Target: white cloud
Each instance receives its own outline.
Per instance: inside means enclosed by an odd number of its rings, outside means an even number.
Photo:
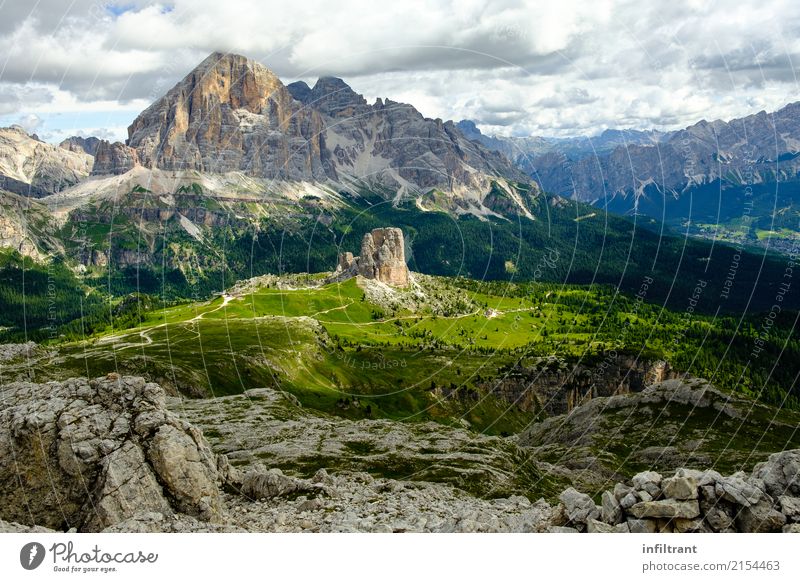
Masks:
[[[21,117],[17,120],[17,125],[20,125],[28,134],[32,134],[36,132],[41,128],[43,121],[41,118],[34,114],[28,114]]]
[[[239,52],[258,59],[288,81],[331,73],[342,77],[371,100],[379,96],[412,103],[429,117],[473,118],[490,131],[514,135],[594,133],[607,127],[674,128],[705,118],[728,118],[750,113],[754,109],[775,109],[796,98],[797,84],[793,63],[800,62],[800,6],[791,0],[672,0],[654,3],[629,0],[576,1],[466,0],[412,1],[379,5],[365,0],[343,0],[337,2],[282,0],[175,0],[171,2],[120,2],[118,9],[107,10],[102,3],[79,0],[70,4],[45,0],[30,8],[7,2],[0,5],[0,73],[0,114],[129,109],[141,108],[164,92],[212,50]]]

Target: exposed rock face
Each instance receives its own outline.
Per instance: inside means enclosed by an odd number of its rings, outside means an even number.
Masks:
[[[358,265],[359,273],[369,279],[375,279],[390,285],[403,287],[408,285],[408,269],[406,265],[404,247],[404,240],[402,230],[398,228],[383,228],[374,230],[364,235]]]
[[[42,142],[29,135],[18,125],[7,128],[0,128],[0,178],[5,177],[6,181],[3,187],[22,195],[37,197],[62,190],[77,183],[89,175],[93,162],[92,157],[83,152],[77,153]],[[28,185],[32,188],[23,188],[20,184]]]
[[[357,275],[398,287],[406,287],[409,283],[409,274],[405,259],[404,240],[402,229],[391,227],[375,229],[363,236],[361,247],[361,254],[357,257],[353,257],[352,253],[343,253],[339,255],[335,277],[339,280]]]
[[[129,128],[128,145],[135,149],[143,166],[171,170],[194,170],[220,173],[240,170],[249,175],[273,179],[322,181],[335,177],[335,170],[327,159],[328,152],[324,142],[324,124],[319,113],[296,102],[281,81],[267,68],[242,56],[213,53],[164,96],[140,114]]]
[[[687,187],[721,180],[723,184],[755,184],[796,178],[800,167],[800,159],[795,155],[800,146],[799,101],[770,114],[762,112],[727,122],[720,120],[710,122],[703,120],[682,130],[661,134],[653,134],[640,139],[636,136],[626,136],[625,141],[606,151],[559,151],[559,145],[529,162],[529,169],[535,172],[545,190],[590,201],[618,196],[629,197],[631,209],[643,187],[651,183],[664,193],[679,196]]]
[[[518,366],[508,371],[499,378],[480,384],[480,387],[527,411],[543,410],[550,415],[566,413],[594,398],[640,392],[650,385],[675,377],[675,373],[664,360],[647,361],[624,355],[604,360],[600,365],[579,364],[572,366],[555,358],[542,358],[537,365],[523,368]]]
[[[77,153],[85,153],[94,156],[101,140],[98,138],[93,136],[86,138],[78,136],[72,136],[60,142],[59,147]]]
[[[64,250],[61,242],[57,236],[58,228],[48,209],[38,201],[32,199],[24,194],[20,195],[0,190],[0,248],[12,248],[24,256],[29,256],[35,259],[41,259],[50,253]]]
[[[94,380],[76,379],[45,384],[13,383],[1,387],[3,407],[0,411],[0,515],[2,519],[57,529],[75,527],[83,531],[98,531],[142,512],[153,512],[168,516],[179,511],[206,521],[217,522],[223,518],[219,486],[223,482],[218,468],[218,459],[198,430],[165,409],[165,393],[158,384],[147,383],[141,378],[111,376]]]
[[[765,463],[757,465],[754,471],[756,477],[763,481],[766,491],[773,496],[789,495],[795,497],[800,497],[800,451],[794,450],[772,454]]]
[[[355,263],[355,258],[351,252],[340,253],[338,259],[337,270],[342,271],[350,271],[353,267]]]
[[[95,154],[95,158],[92,173],[93,175],[112,174],[122,174],[130,170],[135,166],[139,164],[139,158],[136,150],[126,145],[119,142],[110,143],[105,140],[101,140],[97,146]]]
[[[302,81],[286,86],[267,68],[242,56],[213,53],[165,95],[141,113],[128,129],[127,145],[134,149],[142,166],[167,170],[194,170],[206,173],[242,172],[249,176],[271,180],[326,183],[353,190],[366,186],[391,197],[407,195],[416,197],[435,191],[436,206],[461,213],[470,212],[482,215],[493,211],[482,203],[496,181],[516,181],[530,183],[530,179],[504,156],[466,138],[452,122],[426,118],[410,105],[379,99],[372,106],[343,81],[332,77],[321,77],[312,89]],[[98,150],[94,174],[120,174],[131,168],[131,154],[118,161]],[[526,201],[512,195],[513,212],[531,216]]]
[[[38,347],[36,343],[32,341],[25,342],[27,343],[11,344],[0,344],[0,363],[20,358],[28,358],[32,356],[36,353]]]
[[[601,508],[597,507],[589,496],[578,491],[571,487],[561,493],[559,499],[564,506],[566,515],[570,523],[574,525],[582,524],[584,525],[591,519],[595,519],[599,517],[601,513]]]
[[[305,83],[290,85],[290,90],[296,99],[321,112],[327,123],[327,140],[339,174],[353,176],[361,180],[397,190],[404,187],[424,191],[434,188],[457,195],[452,202],[465,208],[470,204],[480,204],[482,199],[469,200],[464,198],[464,189],[488,192],[490,185],[488,176],[501,176],[509,179],[530,182],[506,157],[467,139],[452,122],[426,118],[411,105],[380,98],[371,106],[341,79],[323,76],[311,90]]]
[[[534,455],[548,455],[559,459],[560,471],[571,479],[577,489],[597,494],[625,476],[617,472],[622,463],[635,463],[653,468],[653,475],[639,475],[636,485],[655,499],[665,485],[655,471],[665,475],[685,466],[717,466],[733,471],[754,466],[752,446],[725,446],[725,434],[738,428],[741,442],[757,442],[763,433],[761,424],[774,416],[773,409],[745,398],[719,391],[702,379],[669,379],[647,387],[640,392],[593,398],[563,415],[547,418],[530,426],[516,437],[520,443],[531,447]],[[754,489],[729,477],[717,495],[742,504],[753,500]],[[796,428],[796,423],[781,419],[772,429],[789,443]],[[692,483],[667,481],[671,494],[684,497]],[[784,469],[771,467],[764,475],[784,475]],[[622,494],[621,503],[624,507],[644,499],[626,499]],[[769,453],[769,448],[760,450],[761,456]],[[625,451],[620,457],[615,451]],[[648,483],[637,483],[646,478]]]

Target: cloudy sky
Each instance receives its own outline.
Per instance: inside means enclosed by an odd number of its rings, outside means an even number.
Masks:
[[[0,125],[18,123],[51,142],[75,133],[124,140],[127,126],[144,107],[167,90],[213,50],[240,53],[261,61],[288,83],[301,78],[311,82],[321,75],[339,75],[366,98],[386,97],[411,103],[429,117],[475,120],[485,132],[509,135],[593,135],[608,127],[673,129],[704,119],[737,117],[764,109],[770,111],[800,98],[794,63],[800,64],[800,4],[794,0],[673,0],[658,2],[615,0],[526,0],[406,1],[387,4],[355,0],[320,2],[313,0],[176,0],[163,2],[80,0],[0,0]]]

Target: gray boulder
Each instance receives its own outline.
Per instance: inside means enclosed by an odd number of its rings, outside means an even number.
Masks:
[[[323,483],[286,476],[280,469],[275,468],[267,470],[262,467],[257,467],[244,475],[242,482],[242,495],[255,500],[298,495],[302,493],[321,493],[327,490]]]
[[[629,513],[637,518],[675,518],[692,519],[700,515],[700,511],[698,501],[694,500],[688,501],[681,501],[670,499],[666,499],[658,501],[642,502],[636,504],[630,508]]]
[[[594,503],[590,496],[579,492],[571,487],[561,493],[559,499],[564,506],[567,517],[571,523],[584,525],[591,519],[597,519],[600,514],[600,509]]]
[[[652,471],[646,471],[638,474],[633,477],[632,480],[633,487],[638,491],[646,491],[654,500],[660,495],[661,491],[660,485],[662,481],[662,477],[659,473]]]
[[[707,508],[704,513],[705,520],[714,531],[724,531],[730,529],[734,524],[735,511],[722,504],[717,504]]]
[[[223,518],[219,487],[224,479],[217,470],[218,460],[199,431],[166,409],[166,395],[161,387],[138,377],[111,375],[93,380],[81,378],[43,384],[14,382],[0,388],[0,518],[25,524],[34,524],[56,529],[75,527],[83,531],[99,531],[145,511],[167,515],[179,511],[205,521],[216,522]]]
[[[770,502],[766,499],[762,499],[758,503],[742,508],[736,519],[736,524],[739,530],[746,533],[759,533],[780,531],[786,522],[786,517],[781,513],[773,508]]]
[[[678,518],[671,521],[675,532],[678,533],[695,533],[712,532],[711,528],[704,523],[703,519],[699,517],[700,518],[686,519]]]
[[[786,495],[800,497],[800,450],[796,449],[770,455],[767,461],[756,465],[753,471],[753,476],[763,482],[767,493],[774,498]]]
[[[639,500],[633,491],[631,491],[624,496],[620,501],[620,505],[623,509],[627,510],[639,501]]]
[[[629,494],[633,493],[635,490],[631,487],[622,483],[616,483],[613,490],[614,496],[619,502],[621,500]]]
[[[656,533],[658,530],[658,526],[655,520],[649,519],[635,519],[629,518],[626,522],[631,533]]]
[[[715,492],[718,497],[745,507],[758,503],[763,496],[763,492],[758,488],[752,484],[745,481],[743,477],[737,474],[718,480],[715,486]]]
[[[661,486],[664,497],[682,500],[698,499],[698,487],[695,478],[690,476],[676,476],[662,480]]]
[[[587,533],[630,533],[627,522],[614,525],[611,525],[595,519],[590,519],[587,524]]]
[[[800,522],[800,498],[787,496],[786,495],[778,497],[778,504],[782,513],[786,516],[789,521]]]
[[[615,525],[621,522],[623,517],[623,511],[619,502],[611,491],[606,491],[602,494],[601,501],[601,515],[602,521],[608,524]]]

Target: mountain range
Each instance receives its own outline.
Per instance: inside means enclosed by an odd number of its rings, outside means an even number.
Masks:
[[[651,217],[691,234],[738,244],[762,244],[778,250],[791,251],[793,233],[798,230],[800,194],[800,102],[789,104],[774,113],[761,112],[731,121],[701,121],[684,129],[670,132],[623,130],[607,130],[595,138],[554,139],[550,138],[512,138],[483,136],[472,121],[458,123],[470,138],[509,156],[548,192],[585,201],[619,214]]]
[[[333,271],[340,252],[358,252],[363,235],[377,227],[396,226],[406,232],[409,266],[416,271],[440,275],[608,284],[635,294],[646,277],[660,282],[649,290],[649,300],[680,304],[697,279],[715,274],[699,309],[756,310],[770,306],[784,270],[781,260],[743,253],[733,294],[720,294],[736,250],[663,235],[611,214],[601,212],[544,179],[544,190],[504,153],[489,148],[474,125],[426,118],[410,105],[383,98],[370,104],[339,78],[322,77],[311,87],[302,81],[286,85],[264,65],[240,55],[213,53],[132,121],[125,143],[74,137],[55,148],[16,128],[1,130],[11,144],[0,151],[0,168],[10,181],[0,191],[2,245],[40,261],[55,258],[80,275],[85,285],[116,296],[134,290],[173,298],[206,296],[243,277],[267,273]],[[619,140],[664,141],[668,136],[651,133],[606,132],[602,145],[611,160],[620,154]],[[575,139],[567,144],[576,157],[595,145]],[[566,155],[550,150],[533,161]]]
[[[635,200],[633,219],[607,211],[613,204],[558,187],[556,168],[582,168],[594,160],[616,169],[624,152],[670,151],[690,140],[655,132],[606,131],[599,138],[506,140],[482,136],[474,124],[426,118],[412,106],[381,97],[371,104],[338,77],[286,85],[265,66],[243,56],[213,53],[132,121],[125,144],[76,135],[53,147],[15,126],[0,131],[0,464],[0,531],[41,532],[46,528],[87,531],[546,531],[578,532],[799,531],[800,488],[791,489],[800,461],[800,442],[800,349],[795,330],[800,301],[786,256],[674,235],[640,214],[646,200],[691,199],[718,182],[742,189],[744,172],[721,175],[698,162],[691,186],[667,191],[650,182],[632,194],[615,190],[614,203]],[[541,188],[536,163],[555,161]],[[761,171],[759,188],[777,178]],[[729,135],[726,151],[742,151]]]

